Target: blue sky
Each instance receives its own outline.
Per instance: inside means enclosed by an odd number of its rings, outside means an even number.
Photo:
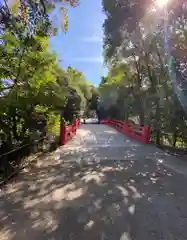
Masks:
[[[102,11],[101,0],[80,0],[80,4],[77,8],[69,9],[68,15],[69,17],[69,26],[68,33],[65,35],[63,31],[59,32],[57,36],[50,39],[50,48],[55,51],[62,67],[66,67],[70,65],[83,72],[87,79],[95,85],[99,84],[101,76],[106,73],[106,69],[103,64],[102,49],[102,44],[103,35],[102,26],[104,18],[104,15]]]

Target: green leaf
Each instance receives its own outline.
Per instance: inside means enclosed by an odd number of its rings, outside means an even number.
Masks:
[[[10,1],[9,8],[10,6],[10,9],[14,16],[18,16],[20,6],[21,6],[20,0],[12,0],[14,1]]]

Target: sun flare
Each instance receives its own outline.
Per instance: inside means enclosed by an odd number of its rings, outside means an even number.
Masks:
[[[166,6],[169,1],[170,0],[156,0],[156,5],[161,8],[165,6]]]

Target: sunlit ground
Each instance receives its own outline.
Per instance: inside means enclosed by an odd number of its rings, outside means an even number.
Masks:
[[[153,230],[156,237],[159,237],[165,229],[164,224],[170,224],[170,233],[166,234],[167,238],[171,232],[175,235],[176,225],[175,218],[183,224],[183,219],[180,214],[187,214],[185,199],[187,192],[181,185],[179,176],[173,176],[173,173],[167,170],[160,165],[150,161],[141,159],[140,161],[106,161],[99,164],[85,164],[81,166],[75,163],[65,164],[60,163],[32,169],[29,173],[23,174],[13,183],[8,185],[6,192],[6,196],[1,193],[1,221],[2,225],[0,239],[4,240],[25,239],[86,239],[138,239],[156,239],[151,236]],[[183,211],[179,213],[177,209],[179,206]]]
[[[86,157],[80,161],[77,161],[77,156],[72,147],[74,142],[76,147],[77,142],[76,137],[69,145],[68,154],[63,147],[52,153],[38,160],[36,164],[27,169],[18,177],[12,180],[0,194],[0,240],[7,240],[38,239],[89,240],[108,239],[132,240],[141,239],[149,240],[164,239],[187,239],[186,221],[187,213],[186,203],[187,191],[185,187],[186,179],[183,175],[167,168],[162,164],[165,158],[172,160],[171,156],[167,155],[161,151],[147,147],[127,139],[120,134],[108,127],[103,127],[103,132],[100,131],[102,126],[96,125],[83,125],[79,131],[77,137],[85,136],[80,143],[85,144],[85,139],[90,140],[88,145],[83,145],[83,149],[95,143],[96,147],[91,149],[89,153],[92,155],[92,161],[87,161]],[[99,156],[98,152],[104,149],[102,153],[109,156],[117,149],[118,155],[123,156],[122,140],[123,142],[125,151],[130,151],[129,156],[117,161],[113,153],[113,159],[101,159],[97,162],[93,161],[95,156]],[[116,144],[109,152],[107,147],[102,147],[102,143],[108,141],[109,132],[113,137],[108,144],[118,139],[119,148]],[[98,149],[98,141],[100,141],[101,147]],[[78,153],[81,154],[81,148]],[[68,157],[70,153],[71,158]],[[143,155],[146,154],[147,158]]]

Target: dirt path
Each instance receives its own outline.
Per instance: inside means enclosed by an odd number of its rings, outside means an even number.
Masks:
[[[50,155],[46,159],[40,160],[36,166],[28,171],[21,174],[0,193],[0,240],[18,240],[27,239],[42,240],[46,239],[65,240],[130,240],[187,239],[187,210],[186,206],[187,192],[186,185],[187,179],[185,174],[180,174],[164,166],[161,161],[156,161],[144,156],[145,150],[150,157],[151,148],[145,148],[141,145],[131,141],[120,134],[109,128],[96,125],[92,126],[86,125],[81,128],[76,139],[69,143],[66,149],[62,148]],[[124,149],[129,152],[124,156]],[[96,157],[101,161],[93,161]],[[104,153],[108,158],[103,159]],[[89,156],[91,161],[86,161]],[[115,154],[111,155],[114,150]],[[80,154],[81,158],[77,159]]]

